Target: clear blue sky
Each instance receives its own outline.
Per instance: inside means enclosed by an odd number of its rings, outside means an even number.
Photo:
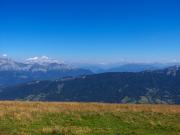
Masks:
[[[0,0],[0,54],[6,53],[11,56],[19,59],[39,55],[46,55],[55,58],[59,58],[70,61],[103,62],[116,62],[124,59],[132,61],[147,61],[180,60],[180,0]]]

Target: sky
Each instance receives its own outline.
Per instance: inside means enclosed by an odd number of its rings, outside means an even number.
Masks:
[[[180,0],[0,0],[0,54],[7,54],[7,55],[17,59],[22,59],[34,56],[40,56],[45,55],[54,58],[74,62],[87,62],[92,63],[105,62],[138,61],[145,62],[180,61]]]

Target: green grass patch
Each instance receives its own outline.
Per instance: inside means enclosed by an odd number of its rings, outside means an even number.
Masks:
[[[113,112],[113,111],[70,111],[55,112],[51,111],[49,112],[43,111],[39,111],[31,112],[28,116],[27,112],[20,114],[18,107],[17,110],[11,112],[11,111],[4,113],[4,115],[0,116],[0,135],[180,135],[180,113],[162,113],[156,112],[134,111],[128,111],[124,112],[118,111]]]

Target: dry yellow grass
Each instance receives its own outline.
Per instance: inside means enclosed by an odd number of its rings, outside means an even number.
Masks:
[[[62,102],[26,102],[12,101],[14,102],[8,101],[1,101],[0,104],[0,109],[1,107],[0,113],[0,117],[4,116],[5,115],[10,115],[18,119],[24,118],[31,119],[31,114],[49,112],[51,113],[62,112],[66,113],[71,112],[100,112],[132,112],[151,112],[162,113],[166,114],[167,113],[169,114],[180,113],[180,106],[178,105],[159,105],[135,104],[113,104],[93,103],[88,103]]]

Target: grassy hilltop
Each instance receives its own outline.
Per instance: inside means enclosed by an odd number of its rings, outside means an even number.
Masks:
[[[180,135],[180,106],[166,105],[129,105],[107,104],[85,103],[60,103],[26,102],[0,102],[0,135]]]

